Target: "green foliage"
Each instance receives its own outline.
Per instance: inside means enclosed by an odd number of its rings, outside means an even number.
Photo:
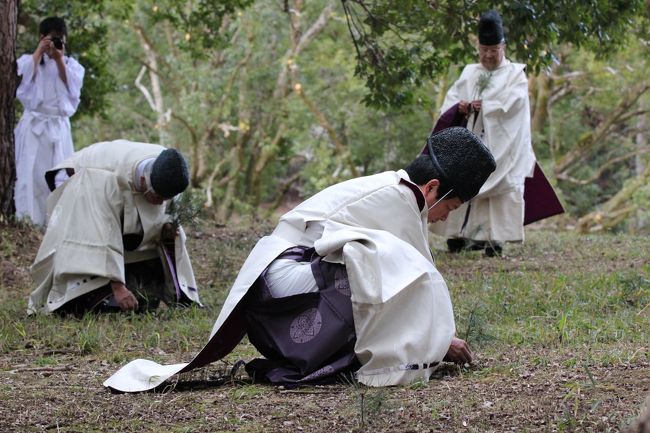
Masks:
[[[489,325],[487,322],[487,318],[488,314],[484,305],[480,302],[476,301],[469,311],[469,316],[465,319],[466,325],[464,332],[458,335],[470,344],[481,344],[495,338],[488,332]],[[504,309],[508,306],[504,304]]]
[[[637,16],[644,8],[644,0],[624,1],[599,1],[579,2],[564,0],[553,2],[537,0],[487,2],[487,0],[457,2],[449,0],[433,3],[414,0],[396,2],[392,1],[342,0],[357,56],[357,75],[365,79],[369,91],[365,102],[380,106],[403,106],[413,102],[414,89],[420,86],[427,78],[442,75],[451,64],[466,63],[475,59],[475,38],[479,15],[491,8],[498,9],[503,18],[509,52],[518,60],[528,64],[533,72],[549,65],[556,59],[555,51],[559,45],[568,43],[591,50],[604,56],[624,41]]]
[[[99,338],[100,332],[98,332],[93,322],[92,318],[89,318],[85,327],[80,330],[77,335],[77,350],[79,354],[84,355],[91,354],[98,350],[101,346],[100,337]]]
[[[41,366],[56,365],[58,362],[55,357],[47,356],[45,357],[40,357],[34,360],[34,364],[38,366]]]
[[[197,229],[200,223],[199,217],[202,210],[203,196],[198,190],[188,189],[170,201],[166,209],[166,213],[170,215],[171,223],[176,227],[182,226],[186,229]]]
[[[175,42],[179,48],[189,51],[194,57],[203,58],[207,57],[211,50],[222,48],[227,44],[230,33],[220,33],[220,29],[223,24],[228,24],[223,20],[228,16],[251,5],[254,0],[199,0],[191,3],[175,0],[159,0],[152,3],[150,8],[142,9],[144,13],[148,15],[154,25],[164,22],[170,22],[182,37],[176,37]]]
[[[291,45],[287,12],[277,5],[258,2],[245,9],[223,15],[222,20],[211,25],[228,44],[218,42],[216,35],[205,49],[194,35],[202,32],[199,21],[188,19],[193,10],[178,9],[178,2],[137,2],[128,20],[108,19],[108,57],[117,85],[107,99],[115,108],[108,110],[106,118],[97,117],[80,119],[74,123],[73,132],[76,145],[82,147],[93,142],[123,137],[138,141],[159,142],[163,131],[169,144],[179,148],[189,157],[196,142],[205,136],[207,173],[225,158],[229,159],[215,182],[232,168],[231,150],[239,139],[245,142],[234,175],[236,186],[232,208],[242,214],[259,214],[259,202],[273,202],[281,191],[282,184],[298,171],[301,177],[292,184],[290,194],[304,197],[335,182],[352,177],[349,168],[336,157],[334,144],[298,95],[290,93],[283,99],[274,96],[279,75],[287,61],[286,54]],[[305,93],[327,118],[344,144],[357,170],[362,174],[401,168],[417,154],[432,125],[432,114],[428,109],[436,93],[426,86],[416,92],[417,105],[408,109],[371,110],[362,103],[365,92],[363,82],[354,77],[353,46],[342,43],[349,35],[340,11],[335,11],[320,35],[305,47],[298,58],[293,59],[295,76],[290,79],[302,84]],[[135,29],[142,31],[157,56],[157,68],[165,109],[172,113],[170,121],[163,125],[134,83],[142,67],[149,63]],[[258,195],[253,196],[250,178],[255,169],[255,158],[269,149],[281,123],[285,127],[270,162],[260,176]],[[304,4],[300,17],[306,28],[314,21],[328,2],[322,0]],[[213,188],[212,194],[217,205],[225,198],[225,186]],[[148,71],[142,78],[141,84],[151,90]],[[208,129],[215,123],[234,129]],[[183,26],[194,22],[192,30]],[[190,41],[184,40],[189,31]]]
[[[534,140],[537,157],[544,160],[547,176],[553,175],[553,162],[568,152],[608,114],[621,91],[645,80],[647,47],[640,37],[646,24],[646,17],[634,17],[634,31],[623,50],[615,51],[639,2],[547,5],[540,2],[466,2],[463,7],[451,2],[436,3],[435,9],[426,2],[373,2],[371,7],[360,1],[345,1],[332,12],[324,29],[294,58],[288,58],[292,45],[289,2],[213,1],[185,2],[140,0],[120,9],[114,1],[87,8],[88,21],[104,27],[106,46],[96,44],[97,55],[106,61],[106,73],[96,72],[105,90],[84,87],[83,98],[98,98],[106,89],[103,114],[76,119],[72,128],[77,149],[95,142],[122,137],[138,141],[159,142],[181,149],[197,166],[196,145],[204,143],[205,174],[192,181],[194,187],[204,189],[211,171],[218,167],[211,192],[215,209],[231,197],[230,211],[257,219],[268,211],[259,206],[281,201],[294,203],[334,183],[352,177],[354,171],[361,175],[402,168],[418,153],[437,116],[441,94],[458,75],[458,64],[477,60],[474,45],[478,13],[492,6],[500,8],[508,28],[508,56],[542,70],[555,55],[561,59],[552,72],[560,76],[575,74],[565,97],[553,101],[549,123]],[[558,182],[572,217],[584,215],[617,192],[635,173],[630,158],[605,169],[592,184],[577,186],[569,181]],[[600,150],[579,163],[570,175],[581,180],[597,175],[600,165],[633,150],[634,125],[631,120],[603,140]],[[153,110],[141,89],[151,91],[150,71],[153,67],[138,35],[141,31],[158,59],[155,72],[160,81],[164,115]],[[301,84],[303,92],[327,120],[343,147],[343,153],[299,95],[291,91],[293,84]],[[304,31],[331,1],[302,2],[299,19]],[[375,51],[350,44],[349,22]],[[285,97],[276,96],[278,78],[291,60]],[[258,173],[259,155],[271,153],[268,164]],[[618,12],[610,21],[602,21],[606,10]],[[633,203],[643,203],[648,194],[637,193]],[[79,38],[71,24],[71,42]],[[231,153],[238,143],[242,147],[238,155]],[[552,95],[563,93],[560,83]],[[367,65],[354,59],[360,53]],[[140,88],[134,84],[141,71]]]
[[[349,385],[348,389],[356,402],[358,421],[359,426],[363,430],[368,426],[373,424],[373,420],[380,416],[383,411],[388,411],[391,405],[389,395],[385,388],[369,388],[361,384],[355,379],[349,379],[345,376],[342,376],[342,380]],[[413,385],[416,389],[422,382]]]
[[[477,86],[477,96],[480,97],[485,89],[487,89],[490,85],[490,80],[492,76],[492,72],[487,73],[487,72],[480,75],[477,81],[476,88]]]
[[[546,156],[559,160],[565,155],[575,149],[580,142],[609,122],[625,94],[636,86],[647,81],[646,72],[648,67],[647,44],[641,37],[629,39],[626,48],[613,53],[606,59],[599,58],[592,52],[565,47],[562,63],[555,68],[553,74],[557,83],[552,91],[565,94],[549,106],[549,120],[541,133],[533,139],[538,158]],[[558,184],[562,190],[566,205],[571,214],[578,216],[586,214],[621,190],[628,182],[637,176],[635,153],[640,150],[637,141],[638,133],[644,129],[639,122],[650,103],[650,92],[646,92],[636,103],[630,106],[626,115],[608,127],[608,133],[597,140],[592,151],[587,153],[570,170],[571,179],[561,180]],[[640,209],[647,209],[643,187],[634,195],[633,204]],[[647,164],[647,153],[639,156],[642,165]],[[605,166],[611,161],[619,162]],[[576,180],[583,183],[576,186]]]
[[[230,398],[236,401],[247,400],[259,397],[260,395],[264,394],[264,390],[258,386],[252,385],[246,385],[231,389]]]

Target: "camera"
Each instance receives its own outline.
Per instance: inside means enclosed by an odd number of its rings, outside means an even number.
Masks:
[[[63,47],[64,43],[62,38],[58,37],[52,37],[51,40],[54,46],[57,50],[59,50],[63,49]]]

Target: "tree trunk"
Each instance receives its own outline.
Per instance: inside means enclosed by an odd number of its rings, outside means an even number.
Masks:
[[[542,71],[540,74],[528,81],[534,81],[534,86],[529,86],[535,91],[532,100],[532,113],[531,132],[537,137],[542,131],[548,117],[548,106],[552,85],[552,81],[548,73]]]
[[[218,206],[217,213],[217,221],[226,222],[232,213],[234,205],[238,198],[238,184],[241,178],[241,173],[243,165],[244,152],[244,148],[250,137],[250,131],[248,126],[238,129],[236,140],[228,156],[229,166],[228,174],[220,180],[219,185],[225,187],[224,194],[222,199]],[[238,125],[251,125],[251,113],[247,103],[248,95],[248,90],[245,79],[241,83],[239,91],[239,100]],[[242,76],[246,76],[247,72],[246,66],[243,66],[241,70]],[[242,202],[246,197],[241,197]]]
[[[16,41],[18,0],[1,0],[0,5],[0,77],[3,77],[0,81],[0,221],[3,221],[15,213],[14,196],[15,168],[14,145],[15,147],[14,131],[15,117],[14,104],[17,82],[15,45]]]
[[[594,152],[600,151],[600,146],[607,142],[604,139],[619,125],[630,118],[638,114],[633,111],[634,106],[644,93],[650,90],[650,85],[644,83],[640,83],[622,94],[620,99],[617,105],[608,115],[594,130],[584,134],[572,149],[562,156],[555,166],[555,172],[558,178],[563,176],[567,176],[569,171],[586,157]]]
[[[286,11],[289,16],[291,46],[286,52],[277,78],[273,96],[277,103],[278,108],[272,112],[264,115],[258,126],[256,148],[252,151],[250,160],[246,171],[248,188],[246,192],[249,204],[253,207],[258,207],[261,197],[260,185],[262,176],[267,166],[273,162],[280,151],[284,136],[285,128],[285,123],[278,114],[284,112],[286,108],[287,99],[290,95],[292,87],[291,82],[295,81],[298,70],[298,60],[303,50],[321,33],[332,17],[335,6],[333,2],[324,7],[316,20],[307,27],[302,24],[301,16],[302,0],[296,0],[290,4],[286,2]]]
[[[159,144],[166,146],[171,145],[171,137],[167,130],[169,122],[171,118],[171,110],[165,110],[161,83],[160,82],[158,60],[158,54],[140,26],[135,25],[134,29],[140,41],[146,57],[146,66],[143,66],[135,81],[136,87],[142,92],[151,108],[157,114],[157,120],[156,127],[159,133]],[[148,69],[151,88],[151,94],[141,82],[143,74]]]
[[[438,89],[436,97],[434,101],[434,106],[430,107],[431,112],[432,124],[432,130],[441,115],[440,111],[444,102],[445,98],[450,86],[449,80],[449,76],[450,72],[448,71],[446,75],[441,76],[438,83]],[[449,70],[453,70],[456,74],[456,68],[453,67]]]
[[[302,99],[309,110],[316,118],[320,126],[325,129],[331,142],[334,144],[337,158],[338,158],[347,165],[350,172],[351,177],[358,177],[358,172],[355,166],[349,151],[338,136],[336,131],[327,118],[307,96],[301,88],[294,90]]]
[[[646,166],[645,170],[639,176],[625,184],[622,189],[600,207],[600,209],[592,212],[584,216],[579,219],[576,228],[579,232],[583,233],[608,230],[614,227],[636,211],[638,210],[636,206],[632,201],[632,197],[637,190],[648,184],[650,180],[650,166]]]
[[[637,129],[638,131],[635,138],[637,150],[640,151],[647,148],[648,142],[646,134],[648,129],[647,118],[647,114],[643,114],[637,120]],[[645,171],[647,165],[642,154],[637,154],[635,161],[635,171],[637,176],[640,177]],[[647,224],[645,213],[639,209],[637,212],[636,225],[635,230],[642,230]],[[646,109],[646,103],[642,102],[641,107],[642,111]]]

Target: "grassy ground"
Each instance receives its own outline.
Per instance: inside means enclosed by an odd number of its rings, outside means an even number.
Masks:
[[[445,364],[432,381],[405,387],[370,389],[351,383],[327,386],[286,389],[254,384],[241,374],[225,382],[221,376],[239,359],[250,360],[257,352],[245,341],[225,360],[188,376],[162,390],[141,394],[112,394],[101,386],[102,381],[130,359],[142,357],[165,363],[186,362],[204,345],[232,280],[252,245],[269,227],[253,229],[211,228],[190,232],[189,245],[205,309],[165,310],[142,316],[122,315],[88,316],[81,320],[25,316],[26,297],[31,288],[27,269],[38,246],[41,234],[24,225],[0,227],[0,432],[23,431],[77,432],[104,431],[206,432],[235,431],[375,432],[380,431],[419,432],[439,431],[496,432],[642,431],[634,423],[650,393],[650,238],[627,236],[586,236],[547,230],[529,230],[526,244],[506,246],[504,258],[487,259],[478,252],[450,255],[444,252],[442,239],[432,239],[439,269],[447,280],[454,302],[459,336],[468,339],[476,354],[476,362],[467,369]]]

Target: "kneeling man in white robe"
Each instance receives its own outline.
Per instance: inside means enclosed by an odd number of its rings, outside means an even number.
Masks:
[[[264,357],[249,362],[245,368],[254,379],[274,383],[316,383],[336,379],[341,374],[354,373],[359,381],[370,386],[398,385],[427,379],[443,360],[464,363],[471,362],[472,354],[466,342],[456,337],[452,304],[446,284],[436,268],[429,246],[427,223],[445,219],[450,212],[475,195],[496,166],[489,151],[474,134],[464,128],[448,128],[428,138],[426,151],[404,169],[350,180],[325,189],[282,216],[273,233],[261,239],[251,252],[232,287],[214,327],[209,342],[189,364],[161,365],[145,360],[133,360],[103,384],[116,390],[131,392],[154,388],[175,374],[185,372],[221,358],[233,350],[245,335]]]
[[[28,314],[55,312],[81,314],[89,310],[143,310],[155,308],[161,300],[168,305],[200,303],[193,271],[185,246],[185,236],[181,227],[175,227],[165,210],[167,201],[184,191],[189,183],[189,170],[184,157],[175,149],[166,149],[160,145],[118,140],[94,144],[78,152],[46,173],[46,180],[52,191],[48,201],[48,219],[47,229],[31,270],[36,287],[29,297]],[[67,176],[60,185],[54,184],[61,179],[61,172]]]

